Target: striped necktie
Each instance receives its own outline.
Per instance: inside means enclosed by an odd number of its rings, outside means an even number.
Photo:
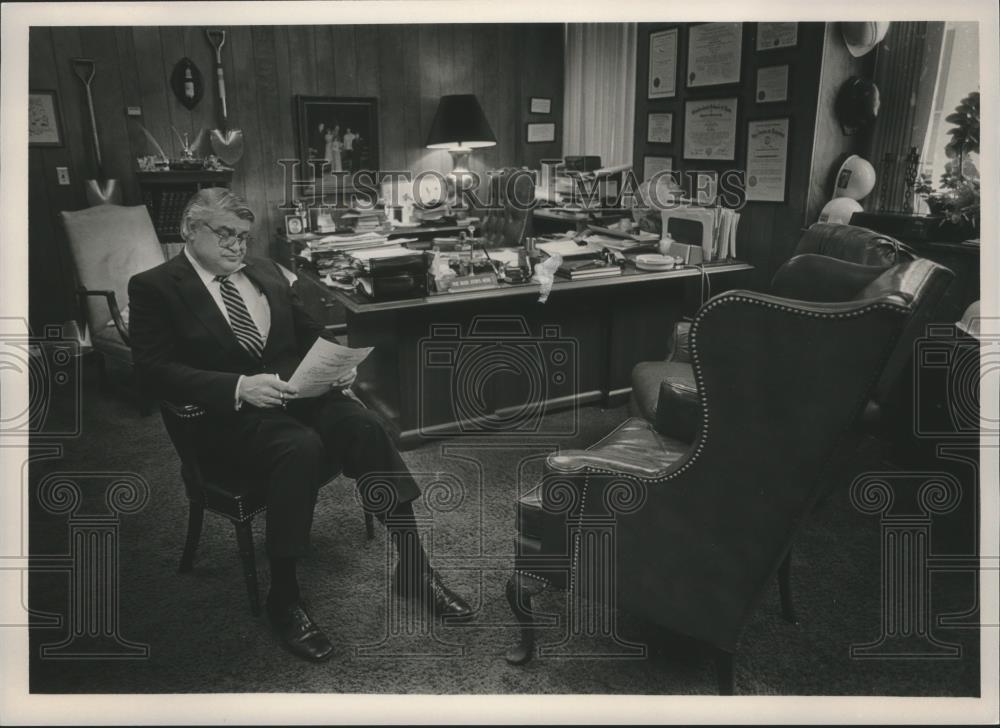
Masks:
[[[264,343],[261,334],[251,316],[244,300],[237,288],[227,275],[216,275],[214,280],[220,283],[221,292],[228,314],[231,327],[240,344],[252,355],[257,359],[261,359]]]

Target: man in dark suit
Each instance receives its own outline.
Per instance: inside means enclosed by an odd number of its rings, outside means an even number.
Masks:
[[[266,474],[267,506],[266,540],[272,575],[266,613],[283,644],[296,655],[315,661],[331,656],[333,645],[304,609],[296,575],[296,560],[306,552],[317,492],[336,464],[370,491],[360,493],[365,504],[379,504],[377,515],[386,526],[399,555],[395,583],[398,596],[416,599],[437,617],[470,618],[470,606],[444,586],[428,562],[421,545],[411,505],[420,492],[379,417],[348,395],[353,373],[320,398],[298,398],[288,380],[323,328],[306,313],[281,269],[271,260],[245,258],[253,214],[244,199],[222,187],[198,191],[185,208],[180,229],[186,242],[184,251],[169,261],[133,277],[129,285],[131,347],[136,370],[153,392],[164,399],[201,405],[214,420],[213,433],[203,445],[203,452],[217,452],[219,465]]]

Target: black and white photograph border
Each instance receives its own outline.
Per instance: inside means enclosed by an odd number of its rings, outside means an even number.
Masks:
[[[1000,215],[994,204],[981,209],[980,294],[973,314],[920,328],[912,337],[902,405],[911,416],[907,442],[933,449],[933,459],[899,467],[874,448],[835,463],[836,487],[809,483],[809,504],[774,515],[752,511],[767,489],[776,500],[797,498],[770,484],[753,498],[733,498],[735,530],[772,523],[750,563],[775,565],[736,595],[746,614],[697,607],[704,558],[727,547],[708,536],[727,499],[719,483],[757,465],[799,414],[768,399],[768,382],[788,382],[790,393],[822,390],[796,369],[804,362],[820,367],[826,387],[852,384],[853,363],[896,359],[858,341],[883,334],[887,341],[910,302],[905,293],[870,297],[849,308],[753,292],[769,289],[752,271],[700,272],[682,282],[697,302],[692,311],[672,288],[665,290],[660,318],[632,319],[637,297],[613,293],[615,279],[584,281],[593,298],[563,295],[557,284],[545,306],[544,325],[515,307],[512,316],[453,311],[409,318],[425,330],[382,329],[373,357],[404,342],[425,353],[408,359],[420,372],[376,366],[416,390],[413,419],[387,422],[422,496],[410,511],[436,577],[427,586],[440,605],[440,594],[461,594],[473,619],[427,618],[420,598],[396,599],[393,473],[337,474],[320,491],[299,575],[310,612],[335,645],[332,659],[318,665],[283,650],[282,639],[268,627],[265,515],[234,499],[236,516],[190,500],[189,468],[182,473],[177,423],[182,430],[200,416],[196,408],[169,409],[162,417],[141,388],[117,384],[114,356],[93,355],[95,335],[86,324],[86,304],[110,307],[106,331],[129,330],[129,308],[94,290],[78,302],[75,285],[32,289],[38,281],[76,281],[57,211],[108,202],[141,205],[129,154],[142,146],[155,158],[187,160],[199,144],[220,143],[220,157],[262,142],[239,129],[261,130],[271,118],[274,138],[295,139],[292,95],[276,98],[275,79],[291,68],[270,68],[267,80],[253,79],[254,58],[240,42],[275,43],[260,31],[275,27],[350,26],[355,50],[382,30],[404,43],[392,57],[425,53],[453,62],[474,45],[472,25],[432,48],[407,40],[408,25],[648,23],[653,31],[698,22],[741,21],[743,86],[755,86],[755,67],[790,62],[812,37],[804,24],[837,21],[952,20],[979,24],[982,151],[977,162],[985,199],[1000,200],[1000,16],[994,2],[844,1],[830,8],[785,1],[748,5],[737,1],[537,2],[533,0],[283,2],[3,3],[0,107],[0,724],[993,723],[1000,721]],[[531,114],[498,113],[504,89],[525,108],[532,97],[551,97],[557,147],[567,141],[570,129],[561,95],[540,82],[510,36],[474,52],[493,68],[451,68],[470,88],[409,88],[425,123],[443,94],[482,88],[485,113],[501,149],[477,149],[465,157],[473,171],[508,163],[517,148],[537,164],[541,153],[522,143]],[[632,347],[623,337],[670,339],[672,373],[685,366],[696,393],[690,422],[638,417],[626,386],[575,400],[565,392],[591,386],[587,354],[597,342]],[[294,93],[378,97],[380,149],[406,148],[408,166],[452,170],[452,161],[390,116],[413,71],[382,64],[363,70],[361,54],[343,45],[321,50],[346,69],[347,92],[330,81]],[[139,51],[129,34],[128,51],[80,41],[92,30],[168,29],[176,48],[163,50],[163,108],[134,106],[142,94],[118,77],[110,61]],[[722,347],[713,347],[729,328],[783,328],[750,386],[724,384],[734,370]],[[34,88],[60,88],[63,148],[28,148],[28,92]],[[642,34],[636,44],[633,159],[646,155],[646,112],[671,112],[682,122],[685,99],[709,99],[705,92],[646,100]],[[171,129],[168,69],[190,56],[209,84],[199,109],[184,117],[187,128]],[[764,54],[753,50],[752,27],[758,20],[799,22],[798,45]],[[265,245],[295,207],[256,198],[253,237],[245,245]],[[233,189],[250,191],[250,175],[265,175],[263,154],[236,155]],[[745,126],[756,117],[740,108],[735,160],[703,171],[717,174],[746,163]],[[638,528],[687,535],[646,558]],[[754,411],[758,426],[741,432],[726,427],[726,411]],[[227,27],[230,45],[221,49],[222,71],[202,30]],[[529,404],[491,410],[488,404],[513,395],[496,382],[514,382]],[[85,82],[63,58],[94,55],[95,76]],[[684,410],[684,386],[660,388],[663,401]],[[221,116],[216,77],[229,81],[228,118]],[[661,566],[676,577],[653,582],[641,569]],[[768,263],[785,261],[795,248],[767,250]],[[878,405],[856,384],[866,418]],[[356,388],[364,399],[371,381],[363,364]],[[516,57],[522,75],[492,73]],[[290,57],[317,47],[282,41]],[[79,316],[53,321],[48,312],[79,308]],[[620,452],[648,451],[617,470]],[[650,590],[650,604],[636,604],[636,583]],[[54,242],[33,250],[41,224]],[[103,147],[106,139],[127,138],[126,150]],[[670,319],[672,332],[640,329]],[[51,38],[71,38],[58,55]],[[38,28],[48,45],[28,42]]]

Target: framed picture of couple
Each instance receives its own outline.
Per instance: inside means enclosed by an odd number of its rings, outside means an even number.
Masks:
[[[303,163],[309,160],[326,160],[325,173],[344,172],[377,171],[379,166],[379,124],[376,98],[364,97],[326,97],[297,95],[295,99],[296,118],[299,146],[299,158]]]

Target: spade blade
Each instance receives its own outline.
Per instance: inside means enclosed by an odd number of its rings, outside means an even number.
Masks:
[[[212,129],[210,136],[210,142],[214,153],[227,165],[232,166],[241,159],[244,149],[244,139],[242,129],[231,129],[224,132],[218,129]]]

